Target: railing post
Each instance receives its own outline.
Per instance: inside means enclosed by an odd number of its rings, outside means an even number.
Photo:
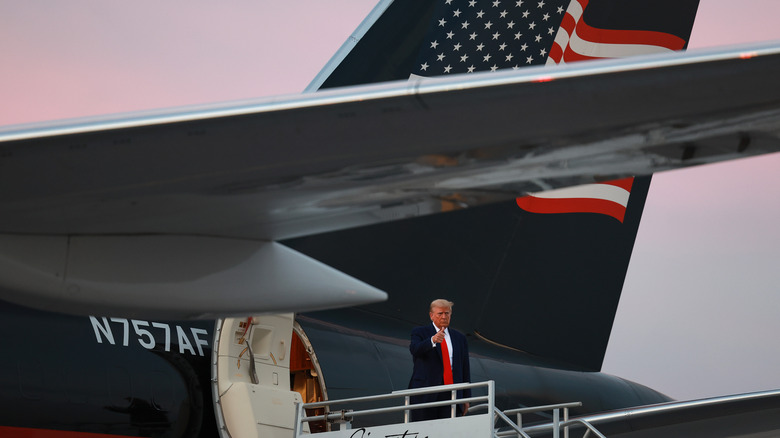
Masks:
[[[457,404],[453,403],[452,405],[451,403],[451,418],[455,418],[456,414]],[[457,399],[457,392],[458,391],[455,390],[451,391],[451,400],[454,401]]]
[[[494,386],[494,381],[490,380],[487,385],[488,393],[488,414],[495,418],[495,412],[494,414],[495,409]],[[491,427],[490,436],[494,436],[496,428],[495,427],[494,420],[490,422]]]
[[[409,423],[410,419],[410,411],[411,410],[407,409],[404,412],[404,423]],[[409,407],[408,406],[410,405],[410,396],[405,396],[405,406]]]
[[[295,416],[294,421],[293,438],[297,438],[301,435],[302,423],[303,408],[303,404],[296,401],[294,404],[295,406]]]
[[[564,412],[564,416],[563,420],[567,425],[569,418],[569,414],[567,406],[563,411]],[[569,427],[568,425],[564,427],[564,438],[569,438]]]
[[[560,438],[560,413],[558,408],[553,409],[553,438]]]
[[[517,421],[516,423],[519,429],[522,429],[522,415],[521,413],[517,413]],[[520,438],[520,434],[518,432],[518,438]]]
[[[352,425],[351,420],[347,420],[345,414],[349,411],[347,410],[342,410],[341,418],[343,427],[343,430],[350,430],[352,429]]]

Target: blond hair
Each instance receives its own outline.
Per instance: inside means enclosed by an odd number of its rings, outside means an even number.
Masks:
[[[429,308],[429,312],[432,312],[435,307],[445,308],[449,308],[451,309],[454,307],[454,303],[448,300],[444,299],[437,299],[433,301],[432,301]]]

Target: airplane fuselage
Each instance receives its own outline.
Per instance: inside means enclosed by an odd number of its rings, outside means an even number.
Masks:
[[[99,436],[218,437],[221,421],[230,425],[240,421],[226,399],[215,405],[213,393],[213,376],[214,348],[215,321],[152,321],[67,315],[39,311],[0,301],[0,381],[0,436],[72,437],[66,432],[84,432]],[[218,378],[231,380],[232,387],[240,386],[292,393],[296,399],[335,399],[405,389],[411,372],[411,360],[408,350],[408,323],[394,322],[378,324],[374,332],[367,331],[360,309],[297,315],[293,331],[263,315],[250,321],[226,319],[220,343],[233,343],[243,329],[247,344],[260,345],[264,342],[258,333],[278,331],[287,350],[277,351],[273,340],[266,342],[271,353],[264,359],[262,351],[254,351],[259,384],[252,386],[247,354],[227,358]],[[584,402],[583,413],[665,401],[666,397],[640,385],[600,373],[586,372],[490,344],[469,334],[473,381],[495,379],[499,388],[497,403],[505,408],[575,400]],[[277,373],[276,384],[265,376]],[[237,330],[227,326],[228,321],[235,321]],[[287,408],[292,416],[292,403]]]

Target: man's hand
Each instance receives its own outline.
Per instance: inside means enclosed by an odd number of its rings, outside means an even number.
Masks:
[[[442,328],[430,339],[435,343],[440,343],[444,341],[445,337],[444,328]]]

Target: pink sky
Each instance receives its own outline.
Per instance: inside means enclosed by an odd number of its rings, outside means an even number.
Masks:
[[[780,295],[777,290],[780,280],[780,201],[780,154],[662,173],[654,175],[604,364],[604,371],[639,382],[679,399],[687,399],[780,388],[780,348],[774,338],[780,330]],[[780,3],[775,0],[701,0],[688,49],[780,39],[780,30],[773,21],[780,13]]]
[[[230,6],[202,0],[187,2],[72,0],[67,2],[44,0],[32,2],[1,2],[0,50],[5,68],[0,69],[0,96],[5,104],[0,107],[0,125],[257,97],[300,92],[319,71],[374,6],[370,1],[360,0],[272,2],[268,1],[241,2]]]
[[[67,2],[40,0],[33,2],[0,2],[0,14],[4,19],[0,31],[0,49],[6,68],[0,69],[0,99],[13,103],[0,106],[0,125],[200,103],[241,99],[298,92],[302,90],[373,7],[373,2],[362,0],[302,0],[285,2],[255,1],[226,6],[202,0],[183,2],[73,0]],[[738,9],[728,0],[702,0],[690,44],[692,48],[746,41],[759,41],[779,37],[773,26],[746,26],[747,18],[759,18],[778,8],[776,0],[742,0]],[[757,9],[766,13],[752,17],[748,11]],[[748,17],[736,19],[742,26],[734,26],[736,16]]]
[[[374,5],[364,0],[318,0],[233,2],[227,5],[203,0],[161,2],[149,0],[38,0],[0,3],[0,53],[4,59],[0,74],[0,125],[301,92]],[[778,285],[780,281],[780,201],[780,155],[759,158],[655,175],[604,366],[605,371],[640,382],[680,399],[780,387],[780,348],[774,338],[780,329]],[[780,38],[774,17],[780,16],[780,3],[776,0],[702,0],[689,48]]]

